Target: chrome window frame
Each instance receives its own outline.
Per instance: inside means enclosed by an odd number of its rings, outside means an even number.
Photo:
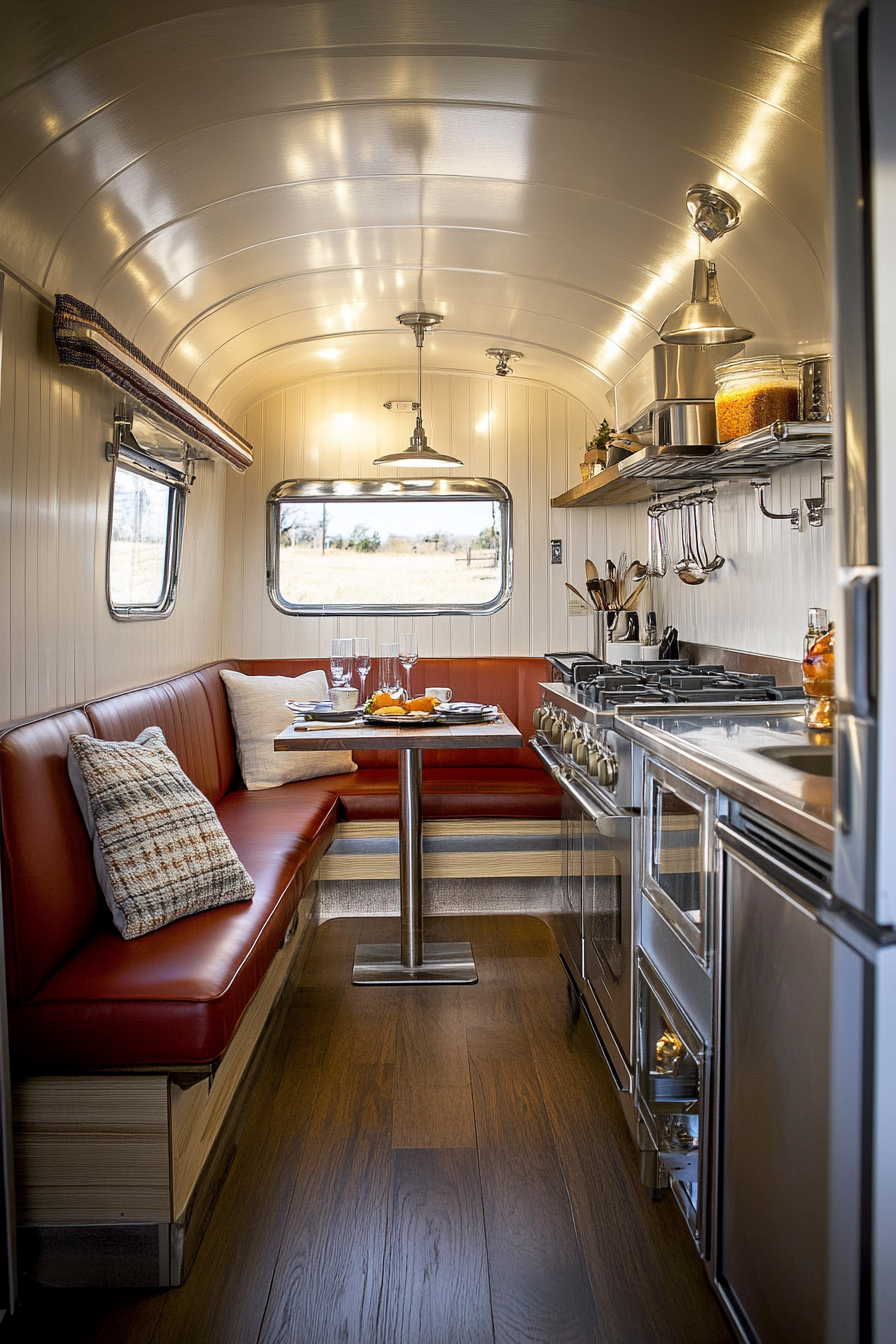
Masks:
[[[267,501],[267,591],[272,604],[282,614],[293,616],[370,615],[491,615],[506,605],[512,593],[512,500],[509,490],[501,482],[488,478],[388,479],[387,478],[322,480],[302,479],[282,481],[270,491]],[[500,592],[490,602],[472,607],[460,604],[417,605],[291,604],[279,592],[279,522],[281,505],[290,501],[325,502],[330,499],[346,502],[374,502],[377,498],[413,502],[451,498],[496,502],[500,510],[502,538]]]
[[[107,532],[105,589],[108,609],[114,620],[122,622],[165,619],[172,614],[176,601],[182,551],[187,496],[193,478],[189,471],[189,449],[186,443],[171,439],[171,447],[161,447],[156,441],[141,445],[134,431],[140,432],[141,415],[122,412],[116,415],[113,442],[106,445],[106,454],[113,464],[110,485]],[[120,604],[113,600],[111,588],[111,565],[116,482],[119,466],[131,473],[168,486],[173,493],[169,503],[164,579],[159,601],[151,604]],[[158,434],[146,434],[147,439],[157,440]]]

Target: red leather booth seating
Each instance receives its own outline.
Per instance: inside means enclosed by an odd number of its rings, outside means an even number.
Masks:
[[[321,660],[242,661],[218,664],[8,729],[0,737],[0,826],[12,1065],[18,1072],[82,1072],[209,1063],[222,1056],[285,934],[302,892],[332,840],[338,820],[397,816],[397,768],[394,752],[357,752],[358,772],[248,793],[239,781],[232,728],[220,669],[227,667],[253,674],[295,675],[321,665]],[[95,879],[90,844],[66,774],[68,736],[86,731],[106,740],[132,739],[149,724],[159,724],[186,773],[212,802],[238,854],[258,886],[254,900],[193,916],[128,943],[115,932]],[[517,751],[430,753],[424,758],[424,814],[430,816],[558,817],[559,790],[527,747]],[[416,669],[414,685],[451,685],[458,698],[498,701],[525,734],[548,668],[542,659],[423,660]]]

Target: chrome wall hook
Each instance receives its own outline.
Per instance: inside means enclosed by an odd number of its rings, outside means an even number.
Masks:
[[[808,497],[803,500],[806,508],[808,525],[815,527],[822,527],[824,522],[823,514],[826,506],[826,486],[828,482],[832,481],[833,477],[822,474],[821,481],[821,493],[819,497]]]
[[[767,518],[774,520],[789,520],[792,530],[801,531],[801,512],[798,506],[785,513],[776,513],[769,510],[766,504],[765,491],[770,485],[770,478],[752,480],[751,485],[757,493],[757,499],[761,513]]]

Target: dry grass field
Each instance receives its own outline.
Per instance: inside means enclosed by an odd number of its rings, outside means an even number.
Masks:
[[[473,552],[471,565],[467,566],[465,553],[408,554],[387,551],[358,553],[353,550],[329,550],[324,554],[304,547],[282,549],[280,556],[280,592],[289,603],[299,605],[341,604],[372,605],[387,603],[395,606],[452,603],[473,606],[487,603],[498,595],[501,581],[500,568],[494,564],[495,552]]]
[[[113,539],[111,546],[110,561],[110,583],[112,599],[117,605],[151,605],[159,600],[164,579],[166,545],[164,541],[154,542],[136,542]]]

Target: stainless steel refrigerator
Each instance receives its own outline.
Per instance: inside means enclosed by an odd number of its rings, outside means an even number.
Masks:
[[[841,904],[843,926],[865,949],[863,1036],[863,1242],[861,1270],[868,1311],[863,1336],[877,1344],[896,1340],[896,1168],[891,1151],[896,1129],[896,726],[896,0],[834,0],[825,20],[825,57],[834,278],[835,463],[838,530],[836,796],[834,891]]]

